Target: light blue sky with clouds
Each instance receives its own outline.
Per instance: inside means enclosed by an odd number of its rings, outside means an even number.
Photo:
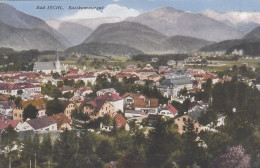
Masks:
[[[31,15],[44,19],[54,19],[61,18],[65,16],[69,16],[74,14],[78,12],[78,10],[67,10],[68,6],[103,6],[105,7],[110,4],[117,4],[123,7],[130,9],[135,9],[141,13],[155,9],[161,7],[166,7],[164,6],[173,7],[185,11],[189,11],[198,13],[208,9],[212,9],[220,12],[241,11],[253,11],[260,12],[260,0],[63,0],[59,1],[47,0],[49,1],[41,0],[36,1],[4,1],[2,2],[7,3],[24,12]],[[65,10],[37,10],[36,7],[42,5],[62,5]]]

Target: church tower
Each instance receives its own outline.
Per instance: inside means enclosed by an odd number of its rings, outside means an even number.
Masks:
[[[57,49],[56,58],[55,64],[56,72],[61,73],[61,65],[59,59],[58,51]]]

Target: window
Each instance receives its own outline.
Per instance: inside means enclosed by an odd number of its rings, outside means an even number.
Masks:
[[[183,121],[186,121],[186,118],[183,118]]]
[[[198,132],[198,128],[196,128],[196,132]]]
[[[14,116],[17,117],[17,113],[15,113]]]
[[[19,117],[21,117],[21,114],[19,114]]]

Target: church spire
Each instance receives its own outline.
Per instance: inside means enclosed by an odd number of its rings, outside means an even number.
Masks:
[[[58,50],[57,51],[56,55],[55,68],[56,68],[56,72],[61,73],[61,67],[59,59]]]
[[[58,50],[56,50],[56,62],[59,62],[59,59]]]

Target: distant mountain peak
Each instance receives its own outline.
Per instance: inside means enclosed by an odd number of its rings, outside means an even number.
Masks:
[[[184,12],[184,11],[171,7],[160,7],[162,8],[158,8],[151,11],[152,12],[158,11],[163,12]]]

